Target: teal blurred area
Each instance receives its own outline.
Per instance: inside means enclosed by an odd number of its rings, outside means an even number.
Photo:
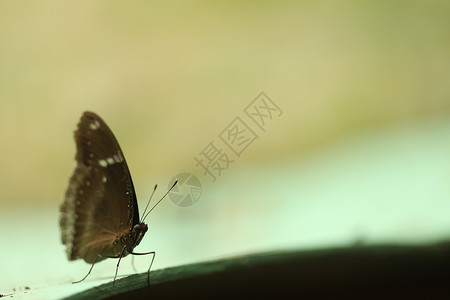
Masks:
[[[311,249],[382,244],[424,244],[447,240],[450,235],[450,202],[449,175],[450,124],[448,115],[440,118],[431,118],[406,126],[390,126],[341,140],[332,146],[297,160],[287,159],[250,168],[239,167],[213,183],[204,182],[202,196],[196,204],[187,208],[180,208],[167,199],[148,217],[149,232],[136,250],[141,252],[155,250],[157,254],[153,269],[248,253],[288,249]],[[34,287],[33,295],[67,295],[112,280],[117,260],[109,260],[97,264],[89,280],[75,286],[67,283],[78,279],[86,273],[89,266],[81,261],[67,263],[63,247],[58,243],[59,237],[56,208],[45,203],[39,207],[17,208],[1,212],[1,227],[6,228],[14,224],[14,234],[3,230],[0,237],[15,248],[1,247],[0,255],[11,258],[2,261],[2,268],[10,271],[2,277],[3,287],[11,289],[21,284]],[[119,275],[134,274],[129,258],[122,260]],[[135,260],[138,271],[145,272],[150,258],[137,256]]]
[[[67,262],[59,237],[58,210],[74,165],[75,146],[72,134],[83,111],[92,109],[104,119],[118,138],[130,168],[141,208],[145,205],[155,183],[160,185],[155,198],[161,197],[175,174],[190,172],[202,181],[202,196],[195,205],[181,209],[166,198],[148,218],[149,231],[139,247],[140,252],[156,250],[155,269],[191,262],[258,251],[293,248],[314,248],[383,243],[426,243],[449,239],[449,229],[450,121],[450,25],[448,1],[380,1],[365,2],[349,1],[204,1],[140,2],[132,4],[112,1],[66,3],[1,1],[0,6],[0,218],[1,263],[0,294],[24,285],[44,290],[42,298],[48,298],[44,287],[58,285],[63,295],[78,289],[66,284],[83,276],[89,267],[83,262]],[[219,136],[236,117],[242,118],[259,136],[240,156],[232,154]],[[234,161],[213,183],[194,160],[210,142],[220,145]],[[263,91],[283,111],[260,129],[245,113],[245,109]],[[89,284],[111,280],[116,262],[112,259],[96,266]],[[145,271],[149,258],[136,257],[139,272]],[[121,265],[121,274],[134,273],[127,258]]]

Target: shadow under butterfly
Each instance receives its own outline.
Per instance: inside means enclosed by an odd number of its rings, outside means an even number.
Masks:
[[[69,260],[83,259],[92,265],[85,277],[75,283],[83,281],[90,273],[95,263],[108,258],[118,258],[114,282],[116,278],[121,258],[129,254],[138,255],[153,255],[147,274],[148,284],[151,265],[155,256],[155,252],[136,253],[132,250],[140,243],[148,228],[144,221],[148,215],[177,183],[176,181],[166,194],[145,214],[149,204],[149,200],[140,220],[136,196],[130,173],[125,158],[115,137],[104,121],[97,114],[90,112],[84,112],[74,134],[76,145],[76,160],[77,164],[68,185],[64,201],[60,208],[61,213],[60,223],[62,243],[66,246],[67,255]],[[156,185],[151,197],[156,190]]]

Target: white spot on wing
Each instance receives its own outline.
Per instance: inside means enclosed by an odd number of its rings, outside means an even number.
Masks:
[[[103,183],[107,182],[107,178],[104,176],[103,175],[102,181]]]
[[[111,157],[106,159],[108,164],[113,165],[114,163],[114,159]]]
[[[98,161],[99,165],[103,167],[107,167],[108,163],[106,160],[101,159],[99,160]]]
[[[95,130],[99,128],[100,126],[100,124],[98,120],[95,120],[91,123],[90,123],[89,127],[93,130]]]

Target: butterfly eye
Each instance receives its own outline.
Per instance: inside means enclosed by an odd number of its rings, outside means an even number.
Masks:
[[[141,228],[139,224],[138,224],[134,225],[134,226],[132,230],[133,234],[137,234],[141,232]]]

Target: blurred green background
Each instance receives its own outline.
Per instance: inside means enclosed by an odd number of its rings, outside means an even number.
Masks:
[[[205,184],[201,200],[191,208],[181,209],[166,201],[151,215],[149,245],[141,246],[141,251],[162,247],[171,253],[159,259],[159,267],[211,257],[288,245],[301,247],[340,243],[342,236],[322,233],[340,229],[344,218],[349,222],[347,242],[368,237],[379,229],[393,237],[406,234],[387,225],[373,228],[365,220],[383,220],[389,210],[393,223],[405,216],[414,216],[402,228],[426,224],[448,204],[449,154],[450,71],[450,2],[446,1],[134,1],[30,2],[0,1],[0,209],[3,222],[1,240],[17,241],[25,257],[33,234],[37,245],[44,243],[37,236],[48,236],[42,252],[52,246],[60,256],[56,261],[64,267],[64,251],[58,240],[57,211],[74,164],[75,149],[73,131],[84,109],[95,111],[109,124],[119,141],[127,159],[142,208],[155,183],[160,184],[159,197],[163,193],[170,178],[180,172],[196,172]],[[284,111],[245,152],[214,184],[209,184],[192,159],[229,124],[262,90]],[[423,229],[421,237],[450,234],[441,224],[413,229],[410,235]],[[18,221],[23,224],[19,235],[4,230]],[[329,217],[337,207],[344,210],[342,218]],[[79,277],[87,265],[83,265],[69,276]],[[317,224],[331,220],[335,226],[322,227]],[[28,220],[49,219],[40,226]],[[10,280],[20,280],[20,266],[16,276],[10,275]],[[311,241],[302,243],[300,237],[311,236]],[[443,207],[429,204],[436,199]],[[423,187],[423,196],[413,189]],[[450,216],[441,220],[450,224]],[[418,198],[411,202],[411,193]],[[424,207],[430,210],[424,217]]]

